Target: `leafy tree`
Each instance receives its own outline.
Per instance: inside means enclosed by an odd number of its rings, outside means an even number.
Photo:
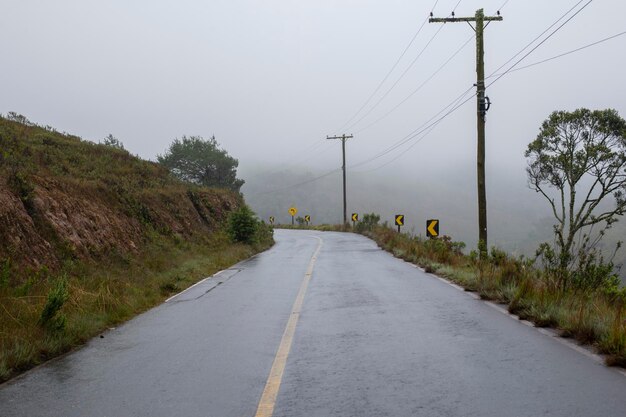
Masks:
[[[232,157],[224,150],[220,148],[214,136],[207,140],[199,136],[183,136],[181,140],[176,138],[164,155],[157,155],[158,162],[168,168],[175,176],[184,181],[209,187],[227,188],[238,192],[245,181],[236,178],[236,169],[238,165],[238,160]]]
[[[556,111],[544,122],[536,139],[529,144],[525,154],[529,164],[527,170],[529,186],[544,197],[549,203],[557,222],[554,227],[555,237],[554,245],[543,244],[537,253],[557,278],[558,284],[563,288],[592,274],[595,283],[606,281],[597,277],[599,271],[607,280],[611,279],[612,263],[606,265],[596,249],[606,230],[610,228],[626,210],[626,121],[614,110],[593,111],[586,109],[580,109],[573,112]],[[616,200],[614,205],[605,204],[610,195]],[[601,228],[591,238],[594,226]]]
[[[117,149],[123,150],[125,149],[123,144],[120,140],[116,138],[111,134],[110,134],[103,140],[103,144]]]

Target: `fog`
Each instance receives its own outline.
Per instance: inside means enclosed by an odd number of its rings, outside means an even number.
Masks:
[[[349,211],[377,211],[387,217],[399,212],[407,215],[408,228],[422,234],[426,218],[441,218],[443,231],[473,246],[477,236],[475,103],[472,99],[442,120],[425,136],[420,135],[381,157],[373,158],[423,125],[475,83],[475,49],[472,29],[466,24],[425,24],[434,3],[433,15],[446,18],[458,3],[455,16],[472,16],[480,6],[491,16],[502,6],[503,21],[490,23],[485,32],[486,74],[501,73],[529,52],[523,49],[577,4],[578,11],[587,1],[494,0],[388,1],[355,0],[281,1],[223,0],[202,1],[4,1],[0,18],[0,48],[3,52],[0,112],[16,111],[39,123],[97,141],[112,133],[133,153],[151,160],[164,151],[174,138],[184,135],[216,136],[219,143],[240,162],[240,176],[247,180],[243,194],[260,216],[285,216],[289,204],[299,206],[319,222],[341,221],[341,179],[339,171],[306,185],[297,184],[341,167],[341,142],[325,140],[326,135],[355,134],[347,143]],[[524,150],[553,110],[614,108],[626,117],[625,35],[588,48],[502,77],[486,90],[493,104],[487,116],[487,185],[490,243],[524,254],[551,235],[551,215],[547,204],[526,186]],[[625,2],[593,1],[519,64],[521,68],[624,32]],[[356,117],[352,118],[381,83],[419,28],[423,27],[385,83]],[[570,16],[572,12],[540,38],[540,42]]]

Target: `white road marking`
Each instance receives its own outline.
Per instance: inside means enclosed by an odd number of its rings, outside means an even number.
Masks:
[[[167,299],[165,302],[166,303],[177,297],[181,295],[187,291],[201,284],[207,280],[215,277],[225,271],[226,270],[222,270],[217,272],[211,276],[205,278],[197,282],[189,287],[174,295]]]

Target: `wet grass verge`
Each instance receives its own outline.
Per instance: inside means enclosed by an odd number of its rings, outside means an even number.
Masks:
[[[462,254],[461,247],[446,237],[432,240],[398,233],[387,227],[378,226],[362,234],[372,239],[382,248],[397,257],[422,267],[427,272],[439,275],[479,295],[481,299],[490,300],[507,305],[509,312],[534,323],[538,327],[549,327],[557,329],[563,337],[573,338],[580,343],[590,345],[606,357],[606,365],[626,367],[626,317],[624,309],[626,291],[609,292],[602,290],[561,290],[546,273],[534,267],[530,260],[515,259],[496,249],[492,249],[488,260],[480,261],[475,256]]]
[[[12,273],[8,267],[0,267],[0,337],[0,383],[47,360],[79,346],[106,329],[117,325],[161,303],[171,295],[181,291],[198,281],[270,247],[274,241],[270,239],[262,244],[248,245],[231,243],[224,232],[216,232],[212,237],[193,242],[160,238],[155,238],[140,254],[130,257],[118,254],[103,262],[66,262],[62,270],[50,274],[45,268],[35,271]]]

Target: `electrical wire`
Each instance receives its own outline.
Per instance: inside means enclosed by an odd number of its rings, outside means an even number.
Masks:
[[[386,155],[409,141],[421,133],[429,128],[434,124],[442,120],[468,101],[473,98],[474,94],[459,105],[454,104],[462,100],[470,93],[474,86],[470,87],[426,122],[416,129],[389,147],[374,156],[350,166],[350,168],[358,167],[366,164]],[[439,119],[432,123],[430,123],[449,108],[453,108],[451,110]]]
[[[343,131],[363,110],[371,101],[391,75],[407,52],[413,44],[419,35],[422,31],[428,21],[428,18],[426,18],[413,36],[408,44],[382,80],[366,100],[363,104],[352,117],[340,127],[337,131]],[[430,11],[434,10],[440,0],[436,0]]]
[[[407,150],[412,148],[434,130],[434,128],[449,116],[475,97],[475,93],[466,98],[467,94],[475,87],[473,86],[465,91],[425,123],[389,147],[374,156],[350,166],[348,168],[355,168],[367,164],[384,156],[421,135]],[[514,64],[506,71],[500,74],[492,74],[490,77],[498,76],[495,80],[487,86],[489,87],[506,75],[513,72],[528,68],[563,57],[576,52],[580,51],[626,34],[626,31],[603,39],[584,46],[526,66],[515,69],[515,67],[564,27],[567,24],[593,2],[593,0],[587,0],[589,1],[578,10],[537,45]],[[336,169],[306,181],[277,189],[251,194],[250,196],[262,194],[267,194],[292,188],[310,183],[329,176],[341,170],[342,169]],[[581,0],[572,8],[529,44],[525,47],[506,63],[500,67],[500,69],[519,55],[537,40],[580,5],[585,0]],[[394,162],[407,153],[404,151],[391,160],[376,168],[364,171],[356,171],[361,173],[373,171],[380,169]],[[501,8],[505,6],[509,0],[507,0]],[[442,117],[436,118],[440,115],[445,112]]]
[[[428,122],[388,148],[376,155],[368,159],[353,165],[352,168],[367,164],[389,153],[418,136],[419,134],[442,121],[473,98],[471,96],[455,106],[451,104],[445,107],[438,115],[442,113],[447,108],[452,107],[448,112],[431,124]],[[522,61],[554,35],[590,4],[594,0],[588,0],[588,2],[571,16],[556,29],[506,71],[498,76],[499,77],[487,86],[491,86],[509,72]],[[539,36],[532,41],[530,45],[538,39],[574,10],[576,6],[580,5],[585,0],[580,0],[573,8],[569,10],[560,18]],[[529,47],[527,46],[514,56],[514,58]],[[465,96],[470,89],[463,93],[460,97]],[[437,115],[429,120],[431,121],[438,116]]]
[[[386,118],[390,115],[413,96],[418,92],[429,82],[445,68],[475,37],[473,34],[469,39],[458,48],[443,64],[420,85],[389,111],[380,117],[364,127],[356,131],[357,134],[362,132],[370,128]]]
[[[498,81],[516,67],[520,63],[542,45],[564,27],[568,23],[579,14],[595,0],[587,0],[589,1],[585,4],[564,22],[558,27],[549,35],[534,47],[514,64],[506,71],[498,76],[496,79],[486,86],[487,89],[492,85]]]
[[[355,173],[366,173],[376,171],[381,169],[391,164],[403,156],[423,139],[427,136],[435,129],[438,124],[437,123],[424,132],[424,134],[406,149],[404,152],[400,153],[389,161],[375,168],[359,171],[355,171]]]
[[[603,43],[616,38],[622,36],[626,35],[626,31],[624,31],[614,35],[597,41],[575,49],[560,54],[537,62],[527,65],[510,70],[509,73],[520,71],[526,69],[564,57],[569,55],[589,48]],[[487,78],[492,78],[503,74],[495,74]]]
[[[428,21],[427,17],[413,36],[408,44],[385,76],[361,107],[341,128],[337,129],[337,131],[341,131],[365,108],[387,80],[392,73],[396,68],[402,59],[413,44],[421,32]],[[298,160],[302,163],[308,161],[313,158],[310,152],[320,147],[320,142],[316,141],[307,149],[302,151],[308,155],[304,160]],[[434,11],[440,0],[436,0],[432,6],[431,11]],[[327,150],[328,146],[321,151]],[[321,152],[316,152],[316,154],[320,154]]]
[[[528,48],[555,26],[582,3],[586,0],[579,0],[577,3],[558,19],[547,28],[524,47],[503,64],[490,74],[487,78],[490,78],[493,74],[497,73],[525,51]]]
[[[505,1],[497,10],[497,11],[501,11],[508,3],[511,0],[505,0]]]
[[[371,114],[374,109],[378,107],[378,106],[391,92],[404,77],[413,66],[419,59],[438,35],[443,28],[443,25],[439,27],[439,28],[420,52],[409,65],[400,76],[394,83],[379,99],[370,109],[357,120],[350,125],[349,125],[347,129],[352,129],[360,123],[364,119]],[[462,1],[463,0],[458,0],[451,14],[456,10]],[[434,12],[434,7],[432,9]],[[365,129],[361,129],[361,131]]]
[[[552,57],[528,65],[513,69],[508,73],[516,72],[549,62],[557,59],[589,48],[603,43],[621,36],[626,35],[626,31],[624,31],[619,33],[602,39],[586,45]],[[404,155],[406,153],[400,153],[391,160],[376,168],[363,171],[356,171],[362,173],[374,171],[378,170],[387,166],[394,162]],[[403,152],[407,152],[434,130],[435,125],[428,130],[408,148]],[[498,77],[499,74],[493,75]]]
[[[348,130],[352,129],[357,125],[364,119],[371,114],[373,110],[377,108],[380,104],[391,92],[405,76],[408,72],[425,52],[443,28],[441,25],[425,46],[409,65],[402,73],[398,79],[387,90],[369,110],[347,128]]]
[[[452,11],[452,13],[454,13],[462,1],[463,0],[459,0],[454,7]]]

